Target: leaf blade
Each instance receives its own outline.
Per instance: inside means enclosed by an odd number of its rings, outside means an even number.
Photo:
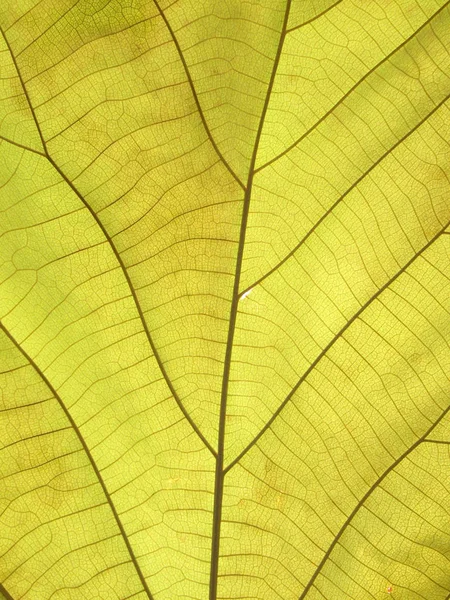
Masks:
[[[15,597],[50,599],[95,597],[139,598],[331,600],[394,597],[443,600],[448,591],[445,507],[439,497],[448,495],[448,293],[450,146],[448,107],[450,58],[448,2],[406,0],[358,2],[222,2],[121,2],[5,0],[0,17],[5,32],[0,57],[7,77],[0,82],[1,214],[0,316],[14,344],[3,352],[9,361],[18,349],[42,376],[62,412],[50,411],[40,386],[18,380],[22,366],[5,371],[14,383],[1,395],[0,428],[5,468],[20,471],[5,476],[7,505],[1,514],[2,580]],[[90,482],[107,504],[86,510],[94,515],[77,527],[63,506],[89,507]],[[76,477],[84,469],[74,449],[60,453],[68,430],[73,431],[92,472],[87,489]],[[39,465],[27,464],[30,444]],[[82,557],[88,566],[67,570]],[[20,421],[21,409],[37,416]],[[48,501],[53,518],[44,520]],[[64,493],[54,485],[67,480]]]

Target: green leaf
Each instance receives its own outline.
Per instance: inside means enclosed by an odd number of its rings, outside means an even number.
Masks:
[[[0,597],[4,600],[245,600],[420,600],[450,599],[450,279],[450,11],[447,3],[433,0],[221,0],[4,0],[0,8],[0,319]]]

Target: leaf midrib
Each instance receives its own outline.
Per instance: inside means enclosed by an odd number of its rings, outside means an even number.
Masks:
[[[222,382],[218,437],[218,450],[216,460],[212,537],[209,600],[216,600],[218,580],[220,547],[220,534],[221,528],[224,480],[226,473],[224,469],[225,433],[226,415],[230,374],[234,337],[238,312],[238,307],[241,296],[239,290],[247,227],[254,176],[256,172],[255,168],[259,146],[272,91],[286,35],[291,5],[291,0],[287,0],[284,17],[279,40],[260,118],[250,162],[241,220],[241,224],[231,308]]]

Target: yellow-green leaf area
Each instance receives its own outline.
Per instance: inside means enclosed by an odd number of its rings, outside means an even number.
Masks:
[[[450,596],[450,105],[450,10],[442,0],[222,0],[4,0],[0,12],[0,600],[449,600]]]

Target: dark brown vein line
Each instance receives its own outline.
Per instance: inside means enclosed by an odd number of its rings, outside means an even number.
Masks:
[[[368,299],[337,333],[327,345],[319,354],[292,389],[266,424],[257,435],[231,463],[225,468],[224,472],[227,473],[234,465],[238,463],[247,452],[257,443],[264,433],[268,430],[301,385],[322,359],[334,345],[342,337],[345,332],[374,301],[400,277],[409,267],[419,257],[443,234],[446,228],[450,226],[450,220],[420,250],[413,255],[407,263],[373,295]]]
[[[385,478],[410,454],[417,448],[442,420],[450,410],[450,404],[441,414],[435,422],[426,432],[386,469],[382,475],[378,478],[361,499],[350,514],[333,540],[309,581],[299,599],[300,600],[304,599],[313,585],[334,548],[356,515],[363,506],[367,500],[378,487]]]
[[[287,29],[286,33],[290,33],[291,32],[299,29],[313,22],[321,17],[338,5],[344,1],[342,0],[337,0],[336,2],[325,9],[321,12],[317,14],[313,17],[306,21],[296,26]]]
[[[19,143],[12,140],[2,135],[0,135],[0,140],[2,140],[6,142],[22,149],[26,150],[44,157],[46,156],[45,153],[35,149]]]
[[[283,151],[270,160],[259,167],[255,171],[255,173],[259,172],[275,162],[280,158],[288,153],[306,138],[313,131],[340,105],[345,101],[356,88],[360,85],[374,72],[382,65],[407,44],[436,17],[444,10],[448,7],[449,1],[448,1],[428,19],[410,36],[406,39],[390,53],[372,68],[346,92],[332,108],[328,111],[309,129],[294,142]]]
[[[45,153],[44,156],[47,156],[46,144],[40,127],[38,122],[36,116],[33,106],[31,103],[28,91],[25,86],[23,78],[19,69],[15,54],[13,52],[10,44],[2,28],[0,26],[0,31],[4,39],[6,45],[10,54],[12,60],[22,88],[29,107],[31,112],[32,117],[35,123],[41,142],[43,148]]]
[[[106,499],[108,503],[125,544],[138,576],[149,600],[153,600],[153,598],[129,541],[129,540],[113,502],[102,476],[81,432],[67,408],[56,390],[41,369],[16,340],[5,326],[0,321],[0,328],[33,368],[45,383],[63,411],[84,450],[89,461],[101,486]]]
[[[333,204],[322,216],[290,252],[271,269],[240,293],[241,297],[270,276],[292,257],[316,230],[319,226],[350,193],[387,157],[412,134],[417,130],[438,110],[450,99],[450,93],[440,102],[420,121],[407,133],[401,138],[388,150],[375,161]]]
[[[49,154],[43,134],[33,106],[31,102],[14,55],[7,39],[2,30],[0,29],[7,45],[18,75],[25,95],[38,131],[45,153],[45,157],[80,200],[90,213],[102,232],[112,250],[126,280],[132,296],[144,330],[153,354],[160,370],[172,395],[183,414],[195,432],[204,444],[215,457],[217,454],[215,450],[204,436],[185,408],[174,387],[169,377],[149,331],[136,291],[132,283],[126,267],[111,237],[95,212],[76,187],[68,178]]]
[[[131,293],[138,313],[145,333],[153,354],[160,370],[171,393],[183,414],[195,432],[204,444],[215,457],[217,454],[215,450],[208,441],[198,427],[188,412],[177,393],[170,379],[151,335],[133,284],[123,260],[116,247],[112,239],[103,224],[94,211],[78,190],[49,155],[47,153],[47,159],[88,210],[100,228],[111,248],[126,280]]]
[[[159,3],[158,0],[153,0],[153,1],[171,36],[184,69],[195,103],[205,131],[215,151],[225,167],[243,190],[245,191],[245,186],[221,152],[216,143],[207,123],[206,118],[200,103],[193,81],[190,71],[175,33]]]
[[[0,594],[1,592],[4,596],[6,600],[14,600],[14,599],[4,587],[1,583],[0,586]]]
[[[424,443],[429,443],[445,445],[450,445],[450,441],[438,440],[430,439],[426,439],[425,438]]]
[[[256,136],[250,163],[242,214],[232,301],[230,312],[229,325],[224,365],[221,395],[218,440],[218,450],[216,461],[213,519],[209,600],[217,600],[218,573],[219,568],[220,535],[222,516],[223,492],[225,474],[224,467],[225,434],[226,414],[233,344],[240,298],[239,289],[247,226],[255,167],[260,140],[281,55],[285,39],[291,4],[291,0],[287,0],[285,13],[278,46],[276,53]]]

